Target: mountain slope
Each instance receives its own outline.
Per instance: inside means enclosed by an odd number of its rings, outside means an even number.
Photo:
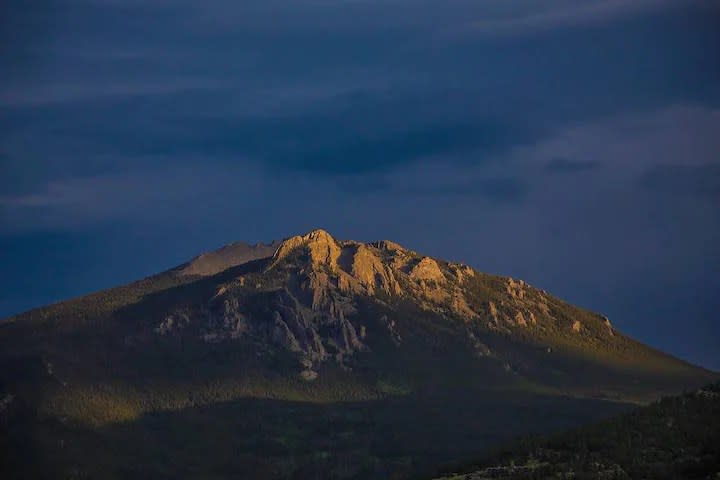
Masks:
[[[202,254],[174,270],[179,276],[207,276],[214,275],[230,268],[252,261],[272,256],[275,251],[279,246],[281,242],[276,241],[268,244],[259,243],[254,245],[250,245],[242,242],[236,242],[225,246],[217,250]]]
[[[580,422],[622,408],[622,402],[644,401],[711,381],[716,375],[645,346],[619,333],[606,317],[572,306],[519,280],[483,274],[464,265],[426,257],[389,241],[369,243],[336,240],[326,232],[318,230],[269,245],[235,244],[139,282],[25,313],[0,324],[0,390],[8,401],[6,412],[16,411],[12,425],[33,425],[47,437],[84,435],[76,432],[102,432],[126,423],[133,432],[145,431],[148,415],[178,411],[164,418],[174,426],[197,408],[229,408],[234,412],[242,399],[255,399],[263,416],[270,402],[285,401],[316,405],[319,412],[333,411],[338,401],[391,420],[384,432],[367,433],[368,448],[389,430],[401,435],[406,427],[396,409],[413,412],[429,429],[438,405],[455,405],[455,410],[444,408],[441,417],[446,425],[457,425],[460,435],[485,435],[490,415],[499,420],[514,416],[519,405],[545,405],[548,418],[535,418],[469,443],[466,448],[478,448],[495,438]],[[409,464],[397,467],[397,471],[413,472],[435,457],[419,458],[413,442],[425,442],[435,427],[406,442]],[[469,420],[458,407],[480,402],[487,402],[487,413]],[[45,459],[50,451],[64,460],[54,467],[62,469],[74,463],[45,444],[37,447]],[[425,446],[447,461],[463,450]],[[382,461],[378,473],[396,472]],[[285,409],[271,407],[273,418]],[[285,425],[298,421],[281,416]],[[590,399],[613,399],[615,404]],[[305,438],[307,445],[319,439]]]

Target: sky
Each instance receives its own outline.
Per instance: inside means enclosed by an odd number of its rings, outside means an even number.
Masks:
[[[390,239],[428,255],[464,262],[482,271],[522,278],[571,302],[607,315],[617,328],[643,342],[709,368],[720,369],[720,4],[717,0],[587,0],[210,0],[206,1],[74,0],[7,0],[0,7],[0,267],[0,317],[127,282],[170,268],[200,253],[234,241],[270,241],[322,227],[339,239]]]

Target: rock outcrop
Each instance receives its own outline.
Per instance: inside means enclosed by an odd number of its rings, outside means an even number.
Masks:
[[[424,257],[409,271],[409,277],[414,280],[419,281],[431,281],[439,283],[444,283],[446,279],[436,261],[428,257]]]
[[[325,231],[319,229],[302,236],[294,236],[284,241],[274,253],[272,266],[274,266],[294,252],[301,248],[307,249],[312,266],[326,265],[332,269],[337,268],[337,260],[340,254],[340,248],[334,238]]]

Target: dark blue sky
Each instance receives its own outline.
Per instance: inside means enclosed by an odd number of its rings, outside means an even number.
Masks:
[[[608,315],[618,328],[642,341],[702,365],[720,368],[720,2],[703,0],[549,0],[243,0],[150,2],[137,0],[77,0],[28,2],[9,0],[0,10],[0,317],[57,300],[120,284],[171,267],[198,253],[236,240],[265,241],[323,227],[338,237],[365,240],[388,238],[434,256],[466,262],[481,270],[523,278],[570,301]]]

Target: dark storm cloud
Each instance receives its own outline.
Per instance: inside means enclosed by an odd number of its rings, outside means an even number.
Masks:
[[[665,3],[642,2],[652,16],[638,18],[638,7],[626,7],[620,2],[600,2],[591,10],[602,9],[615,23],[596,22],[574,30],[575,20],[584,22],[587,16],[571,2],[559,2],[540,10],[529,1],[525,9],[509,10],[496,2],[451,2],[439,10],[429,4],[424,11],[412,2],[335,4],[322,2],[278,3],[273,7],[252,1],[239,6],[219,2],[200,9],[192,2],[162,5],[97,1],[71,2],[60,17],[56,41],[45,50],[44,74],[8,84],[0,93],[6,106],[0,139],[11,155],[44,164],[50,151],[64,171],[113,168],[108,159],[123,155],[125,166],[141,159],[193,154],[212,158],[218,165],[254,161],[275,169],[301,170],[332,175],[367,172],[412,164],[425,157],[475,151],[471,161],[480,162],[517,144],[530,143],[568,125],[593,118],[677,101],[717,99],[716,82],[709,81],[707,71],[717,71],[720,55],[713,54],[717,31],[707,17],[690,10],[679,15]],[[447,31],[486,17],[502,22],[528,17],[539,23],[563,17],[562,28],[545,31],[541,36],[446,36]],[[113,23],[101,22],[111,6]],[[658,37],[657,31],[677,33]],[[30,140],[42,136],[42,145]]]
[[[542,129],[498,118],[461,108],[457,94],[424,99],[423,95],[408,93],[340,96],[334,104],[314,110],[274,116],[215,113],[207,106],[222,103],[217,93],[207,95],[185,92],[178,95],[157,96],[153,98],[140,97],[109,105],[103,102],[80,106],[73,105],[41,107],[8,115],[15,119],[3,122],[9,137],[24,130],[24,124],[31,123],[43,133],[46,145],[22,146],[26,149],[46,148],[54,142],[63,142],[62,154],[81,158],[89,156],[122,155],[132,158],[146,158],[150,156],[200,155],[231,163],[252,160],[272,167],[328,174],[360,173],[409,164],[428,156],[481,150],[487,155],[475,157],[477,161],[486,160],[490,154],[537,138]],[[187,104],[187,97],[196,98]]]

